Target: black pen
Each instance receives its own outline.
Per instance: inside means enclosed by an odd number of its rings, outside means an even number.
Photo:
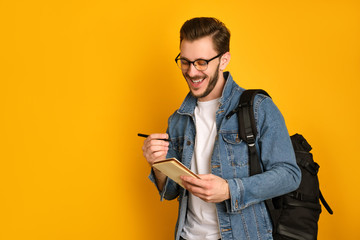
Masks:
[[[140,137],[144,137],[145,138],[149,137],[149,135],[145,134],[138,133],[137,135]],[[169,142],[172,140],[168,139],[158,139],[156,140],[161,140]]]

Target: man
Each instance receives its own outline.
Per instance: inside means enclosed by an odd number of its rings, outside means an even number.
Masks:
[[[260,95],[255,97],[254,108],[258,131],[256,143],[265,172],[249,177],[248,154],[247,144],[238,139],[238,123],[235,115],[228,119],[224,118],[237,106],[241,94],[244,90],[234,82],[230,73],[224,71],[230,60],[229,46],[230,33],[223,23],[213,18],[196,18],[186,21],[180,30],[180,53],[176,59],[190,90],[182,105],[169,119],[167,134],[151,134],[144,142],[143,154],[151,166],[156,160],[174,157],[199,175],[201,179],[182,176],[184,189],[154,168],[149,178],[157,185],[162,199],[170,200],[179,198],[179,214],[176,228],[175,239],[207,239],[211,240],[224,239],[272,239],[272,227],[270,218],[263,201],[295,190],[300,182],[301,174],[296,162],[290,139],[282,116],[270,98]],[[170,142],[158,140],[169,137]]]

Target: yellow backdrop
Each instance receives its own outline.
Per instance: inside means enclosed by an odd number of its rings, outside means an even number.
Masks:
[[[142,156],[142,139],[135,136],[139,132],[149,133],[165,131],[168,117],[181,103],[188,89],[173,60],[179,51],[179,29],[184,21],[195,16],[214,16],[224,21],[232,32],[231,49],[232,59],[228,68],[239,85],[248,88],[264,88],[270,93],[285,117],[290,133],[302,133],[312,145],[315,159],[321,166],[319,174],[322,191],[335,213],[332,217],[323,209],[319,224],[319,239],[359,239],[358,222],[360,211],[358,205],[360,199],[359,186],[359,102],[358,97],[360,74],[360,5],[357,0],[253,1],[187,1],[124,1],[108,0],[49,1],[1,0],[0,5],[0,101],[1,105],[0,184],[0,240],[21,240],[172,239],[177,212],[177,202],[160,202],[156,191],[148,179],[149,167]]]

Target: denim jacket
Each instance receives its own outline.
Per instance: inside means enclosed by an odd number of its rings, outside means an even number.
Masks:
[[[234,82],[229,72],[224,72],[226,82],[216,115],[217,134],[210,164],[212,174],[219,176],[227,180],[230,192],[230,199],[216,204],[220,234],[223,240],[237,239],[246,240],[264,239],[268,240],[273,239],[271,221],[263,201],[295,190],[300,183],[301,173],[296,163],[295,156],[286,126],[283,117],[271,99],[262,95],[256,95],[254,103],[254,110],[258,133],[256,140],[256,146],[264,169],[263,173],[249,177],[248,148],[245,142],[239,139],[237,117],[235,113],[229,120],[225,118],[237,105],[241,94],[244,90]],[[171,140],[167,157],[174,157],[190,168],[191,161],[194,149],[195,137],[195,123],[194,110],[198,101],[189,93],[180,107],[169,119],[167,132]],[[163,189],[160,193],[161,199],[171,200],[177,198],[179,202],[179,210],[174,239],[178,240],[185,222],[187,208],[188,192],[173,181],[168,178]],[[155,183],[153,172],[149,178]]]

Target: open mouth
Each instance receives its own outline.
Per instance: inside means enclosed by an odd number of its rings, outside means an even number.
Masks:
[[[196,79],[190,79],[193,83],[197,84],[200,83],[205,80],[205,76],[204,78],[198,79],[194,80]]]
[[[183,74],[183,75],[187,81],[190,87],[194,90],[200,88],[205,81],[208,77],[207,75],[201,75],[189,76],[187,73]]]

